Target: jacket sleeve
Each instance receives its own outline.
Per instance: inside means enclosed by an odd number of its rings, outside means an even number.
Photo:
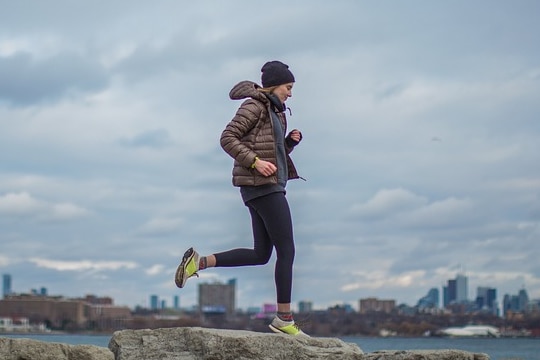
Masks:
[[[220,143],[223,150],[244,167],[248,168],[253,164],[257,155],[253,150],[242,141],[247,134],[256,126],[261,117],[262,109],[255,101],[250,99],[245,101],[240,107],[231,121],[227,125],[221,134]]]
[[[296,141],[291,138],[291,133],[289,133],[285,139],[285,146],[287,154],[289,154],[293,151],[294,147],[298,145],[300,141]],[[300,131],[300,140],[302,140],[302,134]]]
[[[289,154],[293,151],[294,147],[297,146],[302,139],[302,134],[300,131],[300,141],[296,141],[291,138],[291,132],[289,132],[285,138],[285,145],[286,153]],[[285,126],[286,128],[287,126],[287,120],[286,115],[282,112],[283,119]]]

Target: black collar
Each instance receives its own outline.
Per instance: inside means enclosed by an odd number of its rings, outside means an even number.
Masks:
[[[273,94],[269,94],[265,93],[266,96],[270,101],[277,113],[278,112],[283,112],[287,109],[286,108],[285,104],[280,101],[277,96]]]

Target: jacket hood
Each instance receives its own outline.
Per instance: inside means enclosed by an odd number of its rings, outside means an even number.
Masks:
[[[231,90],[229,94],[230,99],[235,100],[239,100],[248,98],[252,98],[266,103],[270,101],[267,98],[263,93],[257,90],[262,87],[254,82],[245,80],[247,81],[242,81],[235,85]]]

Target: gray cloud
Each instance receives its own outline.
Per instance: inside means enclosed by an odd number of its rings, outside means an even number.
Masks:
[[[59,54],[53,57],[42,60],[34,59],[30,53],[17,53],[8,57],[0,57],[0,77],[2,81],[0,85],[0,100],[17,106],[26,105],[32,105],[45,101],[54,101],[72,93],[83,92],[96,92],[105,88],[108,82],[108,73],[96,62],[76,55],[66,54]]]
[[[130,147],[141,147],[160,148],[168,146],[172,144],[171,138],[167,130],[163,129],[157,129],[144,132],[136,135],[132,138],[122,139],[120,140],[120,144]]]

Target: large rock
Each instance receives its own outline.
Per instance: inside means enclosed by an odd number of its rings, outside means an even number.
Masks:
[[[0,338],[0,359],[3,360],[114,360],[114,356],[112,352],[106,348],[88,345],[70,345],[58,343],[45,342],[28,339]]]
[[[355,359],[368,360],[490,360],[486,354],[480,354],[457,350],[380,351],[366,354],[355,344],[346,343],[336,338],[297,338],[285,335],[232,330],[222,330],[188,327],[152,330],[127,330],[115,332],[109,344],[109,348],[115,355],[116,360],[228,360],[260,360],[285,359],[304,360],[318,359],[341,360]]]
[[[302,338],[283,335],[234,330],[222,330],[185,327],[187,328],[173,328],[150,330],[126,330],[115,332],[109,344],[109,348],[115,355],[116,360],[206,360],[261,360],[284,359],[305,360],[328,359],[359,360],[363,359],[363,353],[357,345],[346,343],[336,338]]]
[[[351,359],[374,360],[490,360],[488,355],[455,350],[447,350],[381,351],[365,354],[356,345],[347,343],[335,338],[295,338],[288,336],[241,331],[194,328],[172,328],[170,329],[144,330],[127,330],[116,332],[110,340],[109,349],[90,345],[71,345],[26,339],[0,338],[0,360],[158,360],[200,360],[219,360],[232,359],[236,360],[281,359],[293,360],[314,359],[346,360]]]

